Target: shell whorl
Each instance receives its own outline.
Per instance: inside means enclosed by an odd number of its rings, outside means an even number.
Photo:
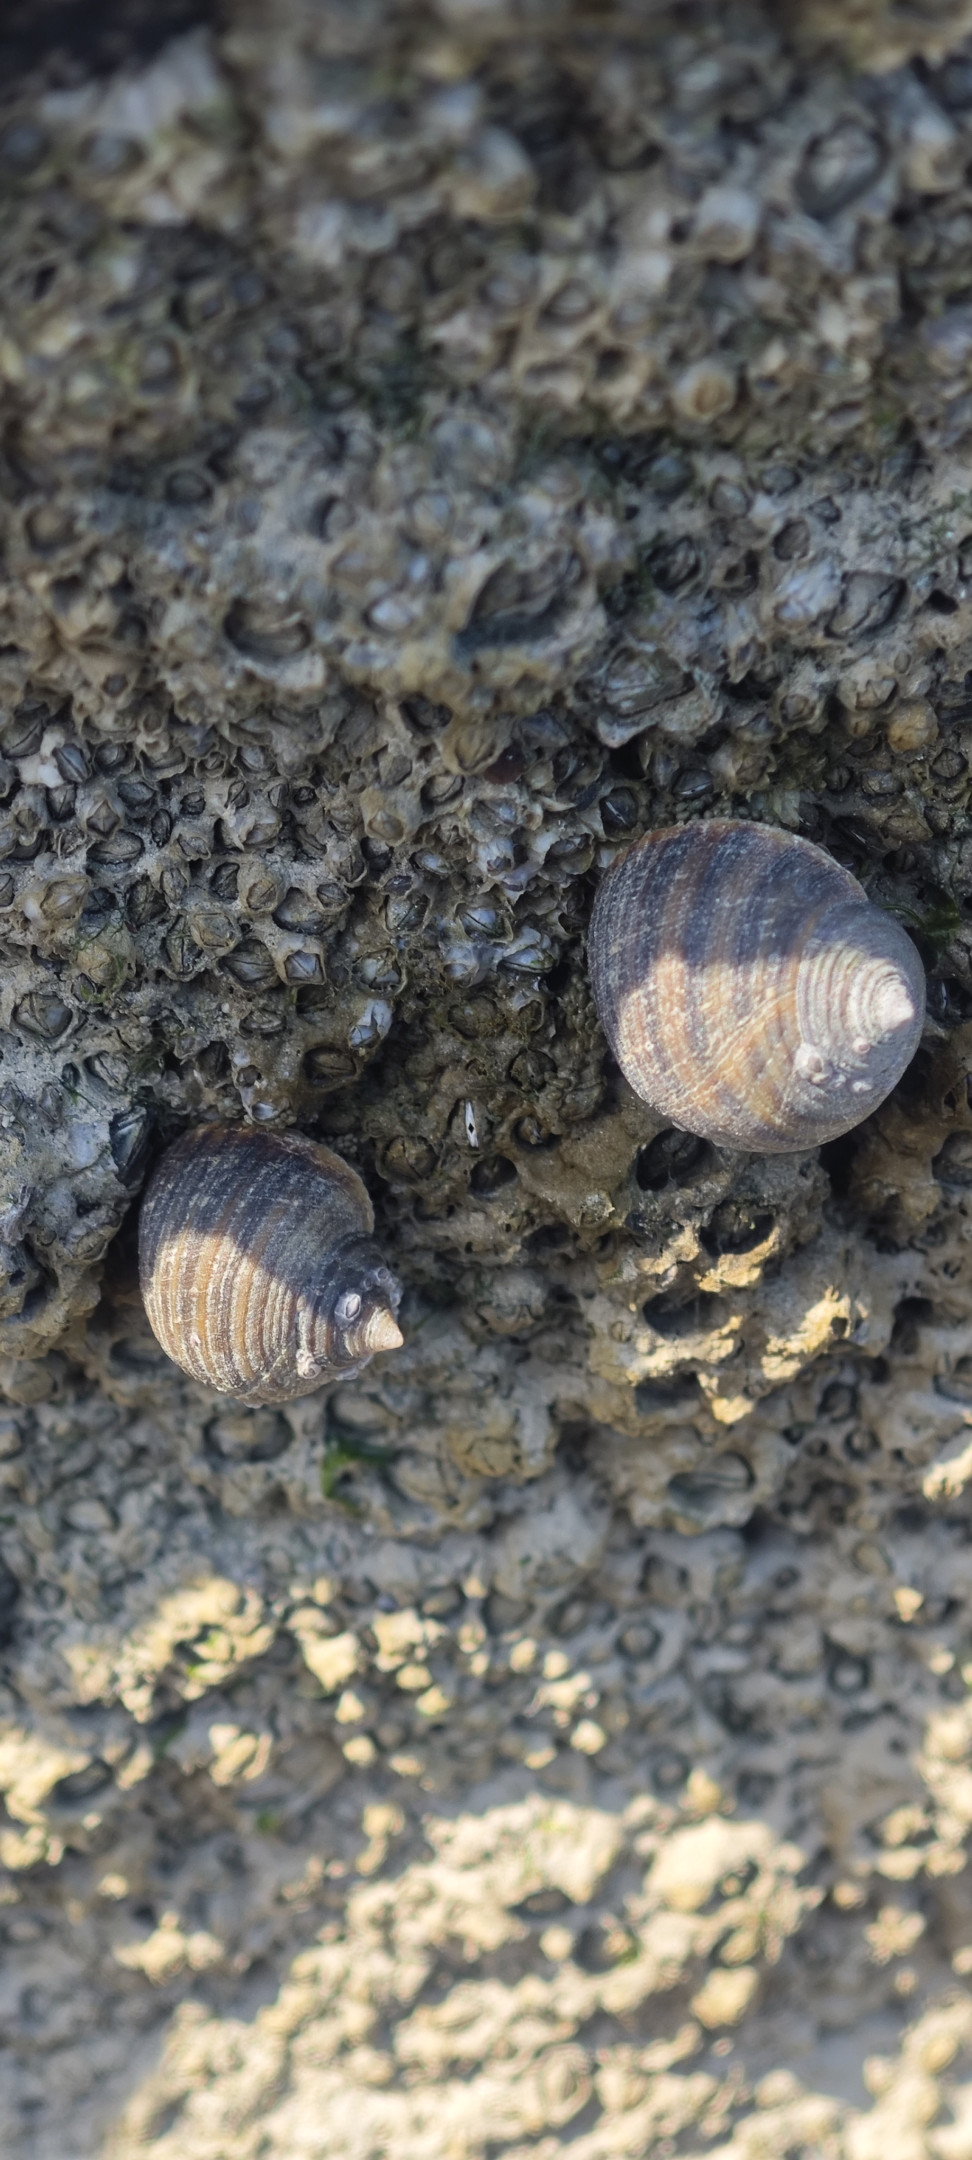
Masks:
[[[590,928],[591,976],[599,1018],[623,1073],[637,1094],[672,1122],[716,1144],[758,1152],[794,1152],[833,1138],[860,1122],[888,1095],[918,1047],[925,1009],[924,976],[916,950],[900,925],[871,904],[856,879],[812,843],[779,829],[729,820],[713,820],[649,833],[612,866],[599,887]]]
[[[139,1220],[139,1275],[147,1317],[161,1346],[190,1376],[250,1404],[280,1403],[309,1393],[336,1375],[354,1373],[378,1351],[398,1347],[403,1340],[395,1319],[402,1287],[383,1264],[372,1239],[373,1213],[367,1191],[356,1173],[333,1152],[298,1134],[271,1135],[252,1128],[209,1125],[188,1131],[161,1157],[146,1190]]]

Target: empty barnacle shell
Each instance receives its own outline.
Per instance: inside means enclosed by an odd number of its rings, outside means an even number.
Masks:
[[[924,976],[915,947],[899,924],[870,903],[858,881],[818,847],[786,831],[732,820],[713,820],[649,833],[613,865],[598,891],[590,930],[590,966],[599,1018],[625,1076],[638,1095],[672,1122],[717,1144],[764,1153],[793,1152],[830,1140],[860,1122],[888,1095],[916,1050],[925,1014]]]
[[[395,1318],[402,1287],[382,1261],[371,1235],[375,1221],[367,1191],[357,1174],[338,1156],[302,1135],[210,1124],[186,1132],[160,1159],[146,1190],[139,1223],[139,1281],[149,1322],[164,1351],[192,1377],[254,1406],[306,1396],[334,1376],[354,1374],[377,1352],[399,1347],[403,1340]]]

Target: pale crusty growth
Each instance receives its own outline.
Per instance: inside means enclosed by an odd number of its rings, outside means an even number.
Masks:
[[[972,310],[971,0],[271,0],[20,0],[0,12],[0,1641],[0,2153],[13,2160],[377,2160],[611,2160],[651,2153],[958,2160],[972,2119],[972,1907],[969,1902],[972,1592]],[[877,905],[915,926],[936,1033],[887,1102],[830,1155],[737,1153],[689,1135],[646,1107],[613,1069],[589,991],[585,937],[597,884],[641,833],[714,817],[798,830],[848,866]],[[365,1178],[382,1255],[409,1286],[407,1347],[301,1400],[247,1408],[184,1375],[152,1338],[131,1266],[128,1223],[165,1136],[212,1124],[315,1135]],[[29,78],[8,61],[12,17],[40,60]]]
[[[917,1048],[924,1016],[924,977],[916,949],[896,921],[871,905],[857,880],[814,845],[785,832],[732,819],[649,833],[615,865],[600,887],[590,931],[591,971],[600,1019],[626,1078],[641,1098],[680,1126],[718,1144],[769,1153],[809,1149],[856,1126],[889,1095]]]
[[[154,1333],[167,1354],[191,1376],[253,1406],[296,1399],[340,1375],[354,1374],[378,1351],[398,1348],[403,1340],[393,1315],[402,1291],[370,1239],[375,1217],[365,1188],[357,1174],[333,1152],[297,1135],[273,1135],[221,1126],[204,1126],[186,1134],[163,1156],[149,1185],[140,1218],[139,1269],[144,1304]]]

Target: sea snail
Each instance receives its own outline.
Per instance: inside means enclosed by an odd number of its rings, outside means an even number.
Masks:
[[[717,1144],[761,1153],[795,1152],[834,1138],[860,1122],[888,1095],[917,1049],[925,1012],[924,976],[918,954],[901,925],[870,903],[857,880],[816,846],[783,830],[732,820],[713,820],[649,833],[610,868],[597,893],[590,931],[590,963],[597,1013],[623,1073],[639,1096],[672,1122]]]
[[[336,1376],[354,1374],[377,1352],[398,1348],[403,1339],[394,1316],[403,1292],[372,1241],[374,1218],[368,1194],[358,1175],[335,1154],[298,1133],[270,1134],[254,1128],[207,1125],[188,1131],[162,1155],[147,1186],[139,1221],[139,1274],[144,1305],[153,1331],[165,1352],[192,1377],[255,1406],[306,1395]]]

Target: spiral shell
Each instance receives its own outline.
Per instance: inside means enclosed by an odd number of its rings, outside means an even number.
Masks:
[[[812,843],[775,828],[728,820],[715,820],[649,833],[612,866],[599,888],[590,929],[590,963],[595,1000],[604,1031],[626,1078],[639,1096],[674,1123],[719,1145],[776,1154],[810,1148],[845,1132],[869,1114],[892,1089],[917,1048],[925,1011],[923,971],[915,949],[902,927],[871,904],[856,879]]]
[[[254,1406],[285,1401],[310,1393],[332,1377],[354,1373],[377,1352],[402,1345],[395,1317],[402,1287],[382,1262],[370,1235],[375,1221],[368,1194],[358,1175],[333,1152],[298,1134],[273,1135],[254,1128],[208,1125],[186,1132],[161,1158],[146,1189],[139,1224],[139,1280],[149,1322],[164,1351],[192,1377]]]

